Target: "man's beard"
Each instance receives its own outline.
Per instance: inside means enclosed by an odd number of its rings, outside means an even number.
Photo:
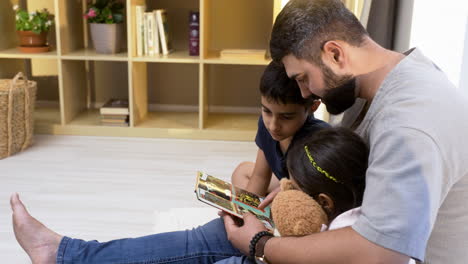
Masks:
[[[356,99],[356,78],[350,75],[339,76],[332,72],[332,70],[325,65],[322,65],[322,69],[326,90],[324,95],[321,99],[326,106],[327,111],[331,114],[337,115],[342,113],[349,108],[355,103]]]

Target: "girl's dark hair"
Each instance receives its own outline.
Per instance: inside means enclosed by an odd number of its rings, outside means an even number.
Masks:
[[[270,46],[271,57],[276,61],[281,61],[283,57],[291,54],[300,59],[307,59],[319,65],[322,63],[321,56],[321,51],[323,46],[327,41],[334,40],[342,40],[354,46],[361,46],[368,33],[359,21],[350,10],[348,10],[340,0],[291,0],[282,10],[275,20],[271,35]]]
[[[314,133],[307,137],[293,143],[288,153],[287,160],[287,166],[290,174],[302,191],[315,198],[321,193],[328,195],[334,201],[335,211],[335,216],[345,211],[361,205],[365,186],[365,176],[368,164],[368,157],[369,151],[365,142],[356,134],[350,130],[343,128],[327,128]],[[317,166],[324,170],[338,181],[338,183],[328,178],[312,164],[305,150],[305,146],[307,146],[309,153],[315,161]]]
[[[288,77],[284,67],[282,64],[272,61],[266,68],[261,78],[260,85],[260,91],[261,95],[265,97],[269,100],[272,100],[277,103],[288,104],[296,104],[308,106],[312,105],[314,98],[304,99],[301,94],[300,89],[296,81],[291,79]]]

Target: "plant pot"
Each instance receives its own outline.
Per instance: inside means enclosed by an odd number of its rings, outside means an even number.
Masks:
[[[120,52],[123,35],[123,23],[115,24],[108,24],[94,23],[90,23],[90,29],[92,42],[97,53],[112,54]]]
[[[17,31],[17,32],[19,39],[20,46],[25,47],[43,47],[47,46],[47,38],[48,32],[43,32],[39,34],[37,34],[31,31]]]

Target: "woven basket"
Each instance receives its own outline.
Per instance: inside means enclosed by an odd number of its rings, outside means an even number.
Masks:
[[[0,80],[0,159],[10,156],[27,148],[32,142],[34,123],[33,114],[37,89],[37,83],[33,81],[28,81],[26,77],[20,72],[12,80],[8,79],[4,79]]]

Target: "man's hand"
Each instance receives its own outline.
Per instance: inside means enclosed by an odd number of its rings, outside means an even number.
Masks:
[[[266,227],[262,223],[261,221],[256,218],[253,214],[249,213],[243,214],[244,225],[240,226],[234,221],[233,217],[224,213],[222,214],[228,239],[233,245],[235,247],[241,251],[244,255],[249,256],[249,245],[251,240],[258,232],[263,231],[267,231]]]
[[[259,209],[263,209],[271,203],[275,197],[281,190],[280,186],[279,186],[274,189],[274,190],[270,192],[260,204],[258,207]]]

